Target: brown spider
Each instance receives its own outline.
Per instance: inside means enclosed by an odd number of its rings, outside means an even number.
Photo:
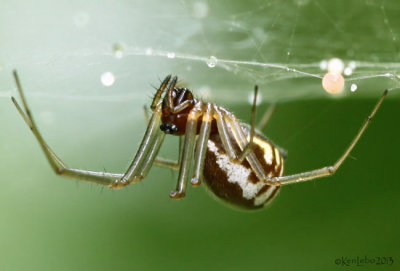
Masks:
[[[35,124],[23,93],[16,70],[14,76],[22,102],[22,108],[12,96],[14,104],[24,120],[34,134],[54,171],[58,174],[115,188],[120,188],[132,183],[138,182],[146,176],[153,164],[179,170],[179,175],[176,189],[169,194],[173,198],[181,198],[185,196],[192,160],[194,160],[193,176],[190,182],[194,185],[199,185],[202,179],[216,196],[236,206],[247,209],[261,208],[275,197],[282,185],[306,181],[333,174],[342,164],[356,144],[380,106],[389,91],[386,90],[357,134],[343,154],[333,165],[314,170],[292,175],[283,176],[284,153],[255,128],[255,121],[257,86],[255,88],[251,126],[239,122],[235,115],[224,108],[215,104],[203,102],[193,97],[191,91],[186,88],[177,87],[177,77],[167,76],[161,84],[154,97],[150,107],[152,114],[140,147],[126,173],[111,173],[68,168],[46,143]],[[171,134],[184,138],[180,145],[180,150],[178,162],[156,157],[163,142],[165,134]],[[166,90],[165,98],[161,97]]]

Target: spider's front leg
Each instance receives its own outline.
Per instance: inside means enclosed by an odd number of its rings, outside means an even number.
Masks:
[[[158,105],[154,111],[143,139],[139,150],[126,174],[84,170],[72,168],[68,168],[47,144],[43,138],[33,118],[22,89],[18,75],[15,70],[13,73],[19,94],[23,105],[21,107],[13,96],[12,101],[25,122],[30,128],[32,132],[38,141],[49,163],[56,174],[81,180],[109,186],[112,188],[120,188],[132,182],[138,181],[146,175],[153,163],[164,138],[164,134],[159,130],[160,120],[160,105]],[[161,85],[159,92],[166,87],[170,77],[167,77]]]
[[[211,124],[213,119],[212,105],[208,103],[204,106],[206,106],[206,110],[203,115],[202,122],[199,135],[197,141],[195,152],[194,165],[193,177],[191,181],[192,185],[196,186],[200,185],[202,178],[204,166],[205,158],[207,151],[207,145],[211,130]]]
[[[123,177],[114,181],[110,186],[112,188],[121,188],[131,183],[135,183],[143,179],[146,175],[150,169],[158,153],[165,136],[165,134],[159,129],[160,123],[160,115],[161,115],[159,107],[153,114],[150,120],[144,136],[138,151],[135,156],[131,164],[126,172]]]
[[[196,107],[190,111],[188,116],[185,133],[185,137],[181,155],[180,164],[180,168],[177,186],[176,190],[175,190],[170,193],[170,197],[176,199],[184,197],[185,195],[189,173],[194,151],[196,135],[197,125],[198,119],[202,114],[200,110]]]
[[[121,178],[124,174],[116,173],[102,172],[77,169],[72,168],[68,168],[62,161],[53,151],[47,144],[39,131],[33,118],[24,95],[18,75],[16,71],[12,72],[17,86],[17,89],[22,101],[22,108],[18,103],[14,97],[11,98],[13,103],[25,122],[27,124],[38,141],[49,163],[56,174],[65,176],[81,180],[92,182],[103,185],[109,185],[116,179]]]

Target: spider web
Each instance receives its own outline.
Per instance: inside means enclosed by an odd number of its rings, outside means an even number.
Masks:
[[[377,98],[385,88],[399,86],[399,37],[400,29],[399,6],[396,1],[343,1],[296,0],[290,1],[237,1],[231,2],[198,0],[194,1],[110,1],[94,2],[42,0],[34,3],[29,1],[5,1],[0,6],[0,31],[2,38],[0,45],[0,121],[20,123],[8,98],[17,94],[11,71],[17,69],[27,96],[44,133],[49,129],[54,139],[48,139],[51,146],[63,145],[57,138],[69,137],[68,141],[88,147],[88,152],[100,145],[93,142],[93,134],[102,135],[112,162],[118,160],[120,154],[128,161],[132,155],[132,148],[125,148],[117,142],[113,145],[108,141],[121,133],[126,137],[120,140],[140,142],[141,134],[128,129],[135,119],[135,130],[143,130],[143,106],[150,103],[155,88],[166,74],[178,75],[182,84],[187,85],[198,97],[228,107],[251,103],[254,85],[259,84],[259,100],[262,104],[335,98]],[[326,62],[332,58],[341,58],[345,68],[351,67],[351,72],[345,75],[346,84],[343,92],[337,96],[326,93],[321,86],[321,80],[326,71]],[[316,112],[309,122],[314,124],[332,110],[327,108]],[[284,144],[292,141],[310,125],[306,123],[303,129],[286,137]],[[86,169],[99,164],[84,164],[91,160],[83,157],[76,164]],[[8,133],[2,133],[1,142],[11,142]],[[392,91],[390,99],[399,99],[400,91]],[[54,131],[58,123],[67,128]],[[7,154],[13,147],[3,144]],[[117,164],[117,171],[124,170],[124,165]],[[102,159],[103,166],[111,164]],[[288,110],[286,120],[292,114]]]
[[[176,74],[201,97],[212,100],[216,99],[231,102],[240,102],[251,94],[254,84],[259,84],[263,98],[269,102],[273,102],[329,96],[321,87],[321,80],[326,71],[324,67],[329,59],[337,57],[343,60],[345,67],[353,67],[346,77],[346,88],[343,96],[350,95],[350,88],[357,89],[358,97],[377,96],[384,88],[398,86],[400,65],[397,61],[399,57],[399,6],[396,1],[323,1],[315,0],[226,2],[198,0],[194,1],[175,1],[167,3],[159,1],[103,1],[101,5],[93,3],[40,1],[34,5],[28,2],[3,2],[0,30],[4,38],[0,46],[0,64],[3,83],[12,81],[4,79],[14,67],[23,72],[27,83],[36,91],[32,94],[49,98],[106,101],[123,101],[136,98],[145,104],[152,91],[148,85],[158,85],[157,77],[161,78],[169,73]],[[2,97],[10,97],[10,84],[2,84],[0,91]]]
[[[0,244],[0,261],[4,270],[42,269],[60,261],[65,269],[77,265],[99,270],[116,266],[127,269],[166,269],[168,265],[177,268],[177,256],[198,269],[231,267],[241,270],[250,266],[260,269],[281,269],[285,264],[296,270],[300,266],[333,266],[334,255],[346,255],[346,251],[361,251],[362,255],[381,256],[398,249],[394,237],[398,236],[398,222],[394,214],[399,212],[397,167],[399,148],[398,107],[400,91],[392,91],[367,134],[340,171],[337,181],[321,181],[287,188],[281,202],[266,212],[245,216],[240,213],[231,215],[220,209],[200,191],[190,190],[190,198],[177,204],[168,198],[168,192],[175,186],[176,174],[154,166],[145,180],[116,193],[106,189],[103,194],[92,192],[100,187],[81,183],[78,192],[74,183],[55,176],[32,135],[10,101],[10,96],[17,96],[12,70],[17,69],[35,119],[47,143],[68,166],[83,169],[124,173],[137,150],[146,127],[141,106],[149,104],[159,82],[168,74],[176,75],[198,96],[226,107],[242,119],[249,116],[251,95],[254,85],[258,83],[261,106],[277,102],[277,110],[267,128],[268,136],[289,152],[285,175],[328,165],[341,154],[384,89],[399,86],[400,62],[400,7],[398,0],[251,0],[247,1],[175,0],[170,1],[152,0],[63,0],[11,1],[3,0],[0,4],[0,166],[2,186],[0,193]],[[350,71],[345,77],[346,85],[341,95],[330,95],[320,85],[328,60],[339,57]],[[178,143],[162,145],[161,156],[172,159],[176,158]],[[303,247],[291,254],[287,247]]]

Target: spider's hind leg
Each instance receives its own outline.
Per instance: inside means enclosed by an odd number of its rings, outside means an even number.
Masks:
[[[264,183],[277,186],[308,181],[311,180],[316,179],[334,174],[340,167],[347,158],[360,139],[363,134],[373,118],[380,107],[384,99],[387,95],[389,90],[385,90],[375,106],[363,124],[360,129],[344,152],[339,158],[333,165],[324,167],[317,169],[296,174],[286,176],[276,177],[269,179],[265,179]]]

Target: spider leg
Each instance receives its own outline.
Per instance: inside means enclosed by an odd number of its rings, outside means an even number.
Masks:
[[[190,167],[193,156],[195,144],[197,125],[197,121],[201,114],[201,112],[196,109],[192,109],[189,113],[187,121],[185,135],[184,144],[180,160],[180,168],[177,186],[176,190],[175,190],[170,193],[170,197],[176,199],[184,197],[185,195]]]
[[[203,171],[204,167],[205,157],[207,150],[207,145],[210,134],[211,128],[211,123],[213,118],[212,115],[212,108],[211,104],[207,104],[207,108],[205,113],[204,113],[202,118],[202,122],[199,135],[197,140],[195,152],[193,178],[192,176],[191,184],[196,186],[200,185]]]
[[[144,116],[146,125],[148,125],[150,120],[149,113],[147,109],[147,106],[144,105],[143,108],[144,112]]]
[[[168,168],[175,170],[179,170],[179,162],[177,161],[164,158],[160,157],[156,157],[156,159],[154,161],[154,165],[157,166]]]
[[[242,163],[244,159],[245,159],[252,149],[253,148],[255,131],[256,110],[257,101],[258,87],[256,84],[254,91],[254,96],[252,110],[251,126],[249,138],[250,139],[247,145],[246,145],[242,151],[242,153],[238,156],[237,161],[240,163]]]
[[[177,81],[177,77],[175,76],[170,83],[170,76],[167,76],[162,83],[155,96],[151,106],[153,113],[138,151],[134,159],[126,172],[121,179],[115,180],[111,186],[111,187],[116,188],[125,186],[133,182],[137,182],[144,178],[150,169],[156,159],[156,157],[163,141],[165,133],[161,131],[159,127],[161,122],[161,105],[160,101],[162,93],[169,83],[168,93],[172,93]],[[164,159],[158,159],[157,164],[166,165],[166,163],[159,162]]]
[[[121,179],[116,179],[110,187],[117,188],[125,186],[133,182],[137,182],[144,178],[149,169],[154,161],[163,141],[165,135],[159,128],[161,120],[161,105],[158,105],[150,120],[138,151],[135,156],[128,169]]]
[[[214,105],[214,118],[216,121],[219,135],[221,139],[221,141],[225,151],[229,157],[233,160],[237,158],[234,148],[229,135],[230,134],[229,129],[229,128],[224,117],[224,113],[218,106]]]
[[[157,103],[157,107],[153,113],[139,149],[127,172],[125,174],[93,171],[69,168],[57,156],[47,144],[43,138],[33,119],[31,112],[28,106],[16,71],[14,71],[14,76],[21,99],[23,107],[20,106],[13,96],[12,100],[18,111],[37,139],[46,157],[56,174],[104,185],[108,185],[112,188],[117,188],[122,187],[132,182],[136,182],[142,179],[146,175],[155,159],[165,135],[159,128],[161,111],[161,105]],[[161,84],[166,84],[166,80]]]
[[[156,157],[160,149],[164,139],[165,135],[166,134],[160,131],[158,134],[158,136],[150,149],[149,153],[143,164],[141,169],[138,172],[136,176],[137,180],[138,181],[144,178],[148,173],[157,157]],[[158,163],[160,163],[160,159],[159,158]]]
[[[264,182],[269,185],[273,185],[278,186],[295,183],[303,182],[331,175],[335,173],[340,167],[358,142],[378,110],[387,94],[389,90],[385,90],[370,114],[363,124],[360,129],[344,152],[339,158],[332,166],[328,166],[321,168],[313,170],[291,175],[264,179]]]
[[[224,111],[224,115],[226,119],[230,126],[232,133],[233,134],[237,144],[239,145],[240,149],[244,150],[248,144],[247,137],[247,136],[243,130],[242,126],[235,116],[231,113],[227,111]],[[257,158],[253,151],[251,151],[247,154],[246,158],[257,177],[261,180],[263,180],[267,178],[261,164],[260,163]]]
[[[161,96],[168,84],[171,78],[171,75],[168,75],[163,81],[161,84],[154,97],[152,103],[150,107],[152,111],[155,111],[161,98]],[[175,83],[176,83],[176,79],[174,78],[175,79]]]
[[[156,157],[154,161],[154,165],[158,166],[163,167],[169,168],[175,170],[179,170],[179,161],[172,160],[165,158],[160,157]],[[149,114],[146,106],[143,107],[144,111],[144,116],[146,124],[147,126],[149,123],[150,119]]]
[[[173,97],[173,91],[176,85],[177,81],[177,77],[175,76],[172,80],[170,84],[169,88],[167,92],[167,106],[169,110],[173,113],[176,113],[186,108],[191,105],[192,105],[192,101],[188,100],[179,103],[178,105],[174,106]],[[178,98],[181,99],[182,99],[182,97]]]
[[[15,79],[18,91],[22,101],[22,108],[18,103],[14,97],[11,98],[18,111],[26,123],[30,128],[32,132],[38,141],[48,161],[56,174],[62,175],[99,184],[105,185],[109,185],[117,178],[121,178],[124,174],[103,172],[91,171],[69,168],[62,162],[47,144],[43,138],[36,125],[34,119],[33,121],[32,115],[25,98],[20,82],[17,72],[14,70],[13,74]]]
[[[264,113],[262,119],[261,117],[261,121],[257,124],[257,130],[262,131],[265,127],[269,121],[271,117],[272,116],[276,106],[275,104],[271,104]]]

